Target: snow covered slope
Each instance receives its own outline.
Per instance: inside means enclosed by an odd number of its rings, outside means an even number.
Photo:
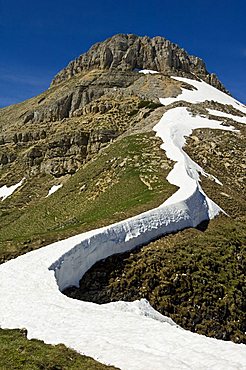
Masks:
[[[171,77],[174,79],[188,84],[193,86],[193,90],[188,90],[182,87],[182,93],[175,98],[161,98],[160,100],[163,105],[168,105],[174,102],[179,101],[183,101],[193,103],[197,103],[206,101],[214,101],[222,104],[229,105],[240,111],[246,115],[246,107],[238,101],[230,96],[201,80],[199,81],[181,77]]]
[[[78,235],[21,256],[0,266],[0,325],[4,328],[27,328],[29,338],[37,338],[49,343],[63,343],[102,362],[111,364],[127,370],[172,369],[246,369],[246,347],[201,336],[182,329],[169,319],[158,313],[144,300],[132,302],[119,302],[101,305],[73,300],[59,292],[70,285],[77,285],[81,277],[95,262],[112,254],[126,251],[161,235],[188,227],[195,227],[201,222],[215,216],[221,209],[205,195],[199,183],[199,172],[205,174],[202,168],[195,163],[184,151],[185,137],[191,134],[192,130],[198,128],[208,128],[234,131],[233,127],[223,126],[222,122],[199,116],[192,116],[185,107],[168,109],[154,129],[163,141],[162,147],[166,152],[167,156],[177,162],[168,176],[168,180],[179,187],[178,191],[163,204],[157,208],[113,225]],[[186,79],[187,83],[196,85],[197,90],[183,92],[179,98],[195,101],[189,94],[194,93],[205,100],[209,97],[203,95],[205,90],[209,90],[205,83]],[[211,97],[222,101],[221,92],[217,90]],[[161,99],[164,105],[170,104],[169,100]],[[228,97],[232,104],[237,104],[232,98]],[[240,104],[240,110],[244,111],[245,107]]]
[[[0,187],[0,200],[4,201],[7,198],[13,194],[17,189],[18,188],[22,185],[25,179],[24,177],[21,181],[16,184],[13,185],[8,187],[9,186],[3,185],[5,186]]]

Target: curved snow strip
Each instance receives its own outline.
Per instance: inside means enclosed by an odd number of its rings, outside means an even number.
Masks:
[[[112,364],[124,370],[205,369],[243,369],[246,356],[246,346],[220,341],[195,334],[177,327],[172,321],[157,312],[144,300],[132,302],[119,302],[102,305],[70,299],[59,292],[53,270],[48,269],[52,262],[60,287],[79,281],[81,273],[86,270],[97,260],[110,254],[123,251],[163,231],[173,230],[196,223],[208,216],[205,197],[197,190],[186,202],[153,210],[114,225],[85,233],[53,244],[19,257],[0,266],[0,326],[9,328],[24,327],[28,329],[28,338],[38,338],[52,344],[62,343],[102,362]]]
[[[220,211],[220,207],[216,204],[204,194],[199,184],[199,172],[204,174],[203,169],[192,160],[182,149],[185,143],[185,136],[189,136],[193,129],[200,128],[222,129],[228,131],[235,131],[232,126],[222,126],[221,122],[198,116],[192,117],[186,108],[175,108],[166,112],[160,121],[154,128],[158,135],[163,141],[161,148],[165,150],[167,157],[177,162],[172,170],[166,180],[180,188],[159,207],[124,221],[112,225],[95,234],[70,250],[51,266],[55,271],[57,281],[60,291],[71,285],[78,285],[81,278],[88,269],[97,261],[105,258],[113,254],[123,252],[131,249],[138,245],[144,244],[161,235],[188,227],[195,227],[201,222],[215,216]],[[91,244],[93,249],[93,255],[91,251]]]
[[[172,78],[179,81],[184,82],[194,87],[194,90],[189,90],[181,87],[182,93],[174,98],[160,98],[160,102],[165,106],[173,103],[179,101],[183,101],[193,103],[198,103],[206,101],[215,101],[222,104],[231,105],[246,115],[246,106],[242,104],[238,101],[232,97],[221,91],[201,80],[201,81],[180,77],[176,77],[172,76]]]
[[[153,128],[164,143],[160,147],[165,150],[167,157],[177,162],[174,167],[168,175],[167,179],[170,183],[179,187],[179,190],[164,202],[164,205],[174,204],[183,200],[190,196],[193,191],[197,190],[204,194],[199,184],[199,172],[206,176],[208,175],[204,170],[189,157],[182,149],[185,143],[185,137],[189,137],[194,129],[203,128],[217,129],[238,132],[231,126],[223,126],[221,121],[211,120],[205,117],[199,116],[193,117],[187,110],[187,108],[177,107],[166,112],[163,116],[158,124]],[[217,214],[220,209],[212,200],[205,196],[209,206],[209,218],[213,218]],[[215,177],[214,180],[222,185]]]
[[[122,369],[131,370],[198,369],[241,369],[245,366],[246,350],[245,346],[204,337],[179,328],[169,319],[156,312],[146,301],[126,302],[119,302],[101,305],[73,300],[65,296],[58,290],[57,282],[61,290],[69,285],[78,284],[81,277],[96,261],[118,252],[123,252],[165,233],[196,225],[209,217],[210,210],[218,211],[202,192],[198,183],[197,165],[183,152],[182,147],[185,141],[184,136],[197,126],[186,110],[174,109],[173,117],[166,113],[160,125],[154,128],[164,140],[165,149],[170,157],[177,161],[176,166],[170,175],[172,181],[182,187],[176,194],[176,204],[164,204],[157,208],[124,221],[61,241],[19,257],[0,266],[0,323],[2,327],[14,328],[27,327],[28,337],[41,339],[48,343],[62,343],[98,360],[118,366]],[[181,112],[184,116],[172,131],[171,124],[175,123]],[[218,123],[213,128],[225,128]],[[206,125],[203,119],[199,124]],[[179,175],[182,166],[185,170]]]
[[[228,118],[240,123],[246,123],[246,117],[234,116],[236,115],[230,114],[216,110],[210,109],[207,108],[208,111],[210,115],[221,117],[223,117]]]
[[[190,195],[186,199],[169,206],[163,205],[155,209],[146,212],[134,217],[95,231],[91,236],[83,238],[83,233],[81,236],[82,241],[66,252],[50,266],[50,269],[55,271],[56,280],[60,290],[64,290],[66,287],[74,285],[78,286],[81,278],[88,269],[98,261],[117,253],[122,253],[130,250],[139,245],[145,244],[154,239],[162,235],[180,230],[189,227],[195,227],[203,221],[209,219],[209,209],[204,195],[195,187],[190,189]]]
[[[5,185],[0,188],[0,198],[2,201],[6,199],[8,197],[12,195],[16,189],[22,185],[25,179],[24,177],[21,181],[16,184],[9,187],[8,187]]]
[[[64,185],[60,184],[58,185],[54,185],[50,188],[46,197],[48,197],[54,193],[58,190]]]

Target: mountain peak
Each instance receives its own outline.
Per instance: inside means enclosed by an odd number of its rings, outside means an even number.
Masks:
[[[156,36],[152,38],[145,36],[139,36],[132,34],[117,34],[101,42],[94,44],[88,51],[69,63],[67,67],[60,71],[55,77],[51,85],[56,85],[64,81],[69,79],[80,72],[95,69],[117,69],[122,71],[126,71],[138,69],[151,69],[169,75],[173,74],[186,75],[193,74],[209,83],[222,91],[226,91],[224,87],[215,74],[211,74],[207,71],[206,66],[202,59],[190,55],[183,49],[161,36]]]

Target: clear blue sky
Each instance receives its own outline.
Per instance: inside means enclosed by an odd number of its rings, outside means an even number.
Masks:
[[[0,107],[22,101],[43,91],[48,87],[53,76],[71,60],[87,50],[93,43],[100,41],[117,33],[132,33],[151,36],[161,35],[178,44],[189,52],[204,59],[210,72],[215,72],[236,98],[246,104],[246,75],[245,71],[246,59],[246,0],[154,0],[150,1],[110,0],[99,1],[81,0],[0,0]]]

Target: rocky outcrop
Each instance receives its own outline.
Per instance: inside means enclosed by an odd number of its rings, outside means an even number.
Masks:
[[[40,166],[40,172],[50,174],[55,177],[59,177],[68,174],[72,174],[76,172],[81,165],[87,161],[102,148],[119,135],[115,132],[107,130],[100,130],[98,131],[84,132],[80,131],[73,135],[62,136],[51,142],[49,142],[45,151],[43,160]]]
[[[32,111],[27,112],[23,117],[23,124],[35,123],[60,121],[64,119],[88,113],[105,113],[108,109],[110,103],[104,104],[104,108],[101,104],[93,104],[88,107],[88,104],[92,103],[111,91],[115,91],[115,89],[124,89],[128,87],[137,79],[142,76],[137,75],[134,73],[125,73],[118,71],[114,72],[116,73],[108,72],[103,73],[90,83],[85,79],[81,82],[79,86],[75,86],[71,87],[70,92],[46,105],[45,103],[41,106]]]
[[[187,73],[192,73],[218,88],[225,91],[225,89],[218,79],[215,74],[209,74],[202,59],[194,56],[190,56],[184,49],[160,36],[150,38],[146,36],[141,37],[131,34],[119,34],[110,38],[103,42],[98,43],[92,46],[87,53],[81,55],[56,75],[50,86],[56,85],[64,81],[69,79],[80,72],[95,69],[107,69],[112,70],[116,69],[124,71],[131,71],[141,69],[152,69],[166,74],[182,72]]]
[[[3,166],[4,166],[13,162],[16,160],[17,156],[15,153],[11,152],[5,152],[1,154],[0,155],[0,167]]]
[[[74,133],[56,135],[53,139],[52,137],[47,140],[41,140],[39,143],[34,141],[30,142],[16,141],[14,145],[8,146],[0,155],[0,168],[8,165],[17,160],[22,163],[22,166],[26,169],[26,173],[30,175],[41,173],[45,173],[57,177],[75,173],[80,167],[84,163],[91,159],[96,154],[105,146],[117,137],[120,134],[116,131],[104,129],[99,129],[86,132],[80,130]],[[22,153],[19,157],[15,154],[17,146],[24,149]]]

